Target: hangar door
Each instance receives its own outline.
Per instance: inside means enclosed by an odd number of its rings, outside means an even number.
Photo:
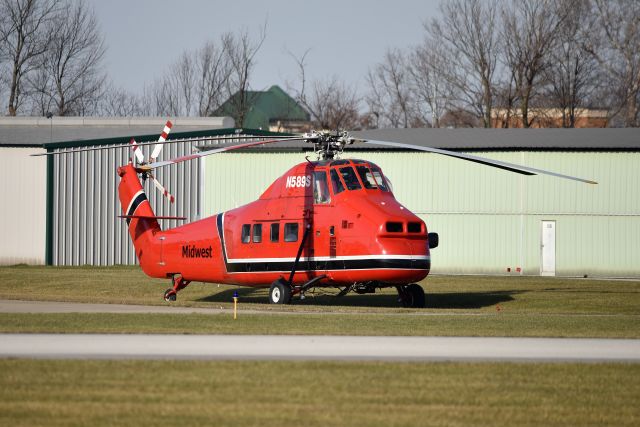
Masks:
[[[555,228],[556,224],[555,221],[542,221],[541,244],[541,275],[546,276],[555,276],[556,262]]]

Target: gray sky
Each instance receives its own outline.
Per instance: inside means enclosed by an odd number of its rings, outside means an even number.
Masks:
[[[288,0],[251,1],[245,0],[211,1],[203,0],[87,0],[96,12],[108,49],[105,61],[108,73],[115,84],[139,93],[143,86],[162,74],[163,68],[171,65],[183,51],[200,48],[206,40],[217,40],[222,33],[245,29],[257,39],[263,24],[267,21],[267,37],[259,53],[251,82],[253,88],[259,90],[277,84],[285,88],[287,82],[297,83],[298,69],[287,50],[300,57],[307,49],[311,49],[306,59],[308,80],[328,78],[335,75],[361,89],[365,89],[364,77],[369,67],[380,61],[386,49],[390,47],[408,47],[419,43],[423,37],[423,22],[437,13],[438,0],[403,0],[376,2],[372,0],[320,0],[312,2]]]

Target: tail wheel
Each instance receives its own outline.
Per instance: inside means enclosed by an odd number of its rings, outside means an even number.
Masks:
[[[416,283],[397,287],[398,291],[402,305],[407,308],[424,308],[425,304],[425,294],[423,288]]]
[[[291,302],[292,292],[290,285],[282,279],[278,279],[272,283],[269,292],[269,302],[272,304],[288,304]]]

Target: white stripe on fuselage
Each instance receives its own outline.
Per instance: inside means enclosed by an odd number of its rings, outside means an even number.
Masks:
[[[299,261],[336,261],[359,260],[375,260],[380,259],[387,260],[391,259],[414,260],[430,260],[430,256],[418,255],[358,255],[356,256],[341,256],[333,257],[329,256],[311,257],[301,257]],[[291,262],[295,261],[296,257],[284,257],[282,258],[248,258],[228,259],[227,263],[242,263],[265,262]]]

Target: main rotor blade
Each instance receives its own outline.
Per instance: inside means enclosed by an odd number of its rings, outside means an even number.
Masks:
[[[473,162],[525,175],[532,175],[543,174],[582,182],[590,184],[598,184],[594,181],[585,179],[557,173],[549,171],[491,159],[478,156],[423,146],[388,141],[357,139],[356,141],[374,145],[386,146],[417,150],[439,154]]]
[[[138,171],[143,172],[165,166],[195,159],[211,155],[238,149],[280,142],[300,140],[298,141],[304,141],[305,137],[295,137],[291,138],[283,138],[261,141],[253,141],[236,145],[224,147],[216,149],[201,152],[168,160],[142,165],[136,168]]]
[[[221,136],[217,137],[197,137],[181,139],[169,140],[165,141],[164,144],[183,143],[195,142],[200,143],[213,141],[213,142],[230,140],[247,139],[264,139],[275,138],[272,136]],[[123,149],[130,148],[130,145],[123,144],[121,145],[113,145],[87,148],[78,150],[74,149],[63,151],[59,151],[33,154],[29,155],[34,157],[41,156],[54,155],[69,154],[83,152],[104,150],[117,149]],[[278,138],[283,140],[300,140],[300,138],[296,136],[279,136]],[[136,143],[138,147],[158,144],[157,140],[152,142]]]

